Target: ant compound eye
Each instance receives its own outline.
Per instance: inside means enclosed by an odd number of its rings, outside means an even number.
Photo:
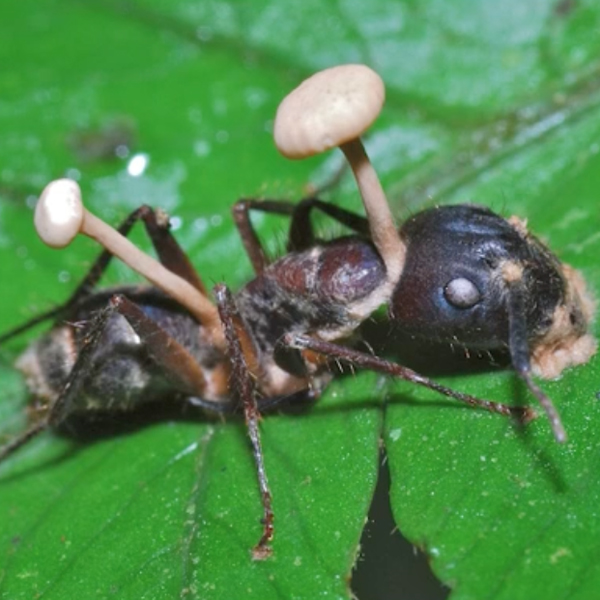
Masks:
[[[469,308],[478,303],[481,299],[481,294],[480,292],[473,282],[465,278],[457,278],[450,281],[444,288],[444,296],[450,304],[457,308]]]

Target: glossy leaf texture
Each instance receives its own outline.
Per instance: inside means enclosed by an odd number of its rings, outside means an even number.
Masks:
[[[338,173],[340,155],[291,164],[277,155],[269,135],[278,100],[313,70],[341,62],[364,62],[379,70],[387,84],[387,107],[366,142],[398,218],[431,203],[477,201],[506,215],[519,214],[567,262],[582,270],[593,289],[600,289],[598,190],[600,186],[598,57],[600,11],[591,1],[515,2],[317,2],[68,2],[29,0],[1,8],[0,89],[0,245],[1,325],[4,330],[68,297],[98,250],[85,240],[64,252],[49,251],[38,242],[31,229],[31,203],[47,180],[67,174],[79,178],[88,206],[114,224],[142,202],[166,208],[174,218],[176,235],[207,282],[225,281],[235,289],[252,276],[228,211],[239,196],[297,198]],[[543,385],[559,407],[570,437],[566,446],[555,445],[543,417],[521,432],[503,418],[452,405],[443,399],[367,374],[340,379],[312,409],[300,415],[270,415],[261,422],[266,460],[275,500],[277,534],[273,560],[253,564],[249,552],[259,533],[260,504],[243,423],[232,419],[224,422],[188,412],[84,444],[46,433],[0,466],[0,589],[3,597],[232,598],[344,598],[377,474],[379,439],[383,436],[391,465],[393,509],[401,531],[430,554],[434,570],[456,598],[592,598],[598,588],[598,526],[597,360]],[[24,426],[25,387],[10,365],[27,341],[22,339],[2,348],[2,433],[8,436]],[[495,400],[533,402],[509,370],[441,378],[453,387]],[[259,217],[256,222],[275,253],[282,250],[286,223]],[[360,209],[352,181],[345,175],[331,194],[333,201]],[[106,282],[136,280],[116,264]],[[143,234],[133,238],[147,247]]]

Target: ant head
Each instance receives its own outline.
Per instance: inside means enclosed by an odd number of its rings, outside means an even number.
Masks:
[[[494,349],[508,346],[514,363],[520,362],[515,354],[524,354],[518,347],[531,348],[534,363],[538,362],[539,347],[550,340],[584,337],[594,311],[594,304],[587,294],[583,280],[577,272],[562,263],[540,242],[526,230],[525,224],[514,217],[507,220],[485,208],[471,205],[459,205],[436,208],[419,213],[404,224],[400,233],[408,248],[403,274],[393,294],[391,305],[391,317],[405,329],[428,339],[453,342],[472,348]],[[538,370],[542,376],[555,377],[568,365],[579,361],[575,360],[556,368],[540,364]],[[524,321],[524,331],[512,331],[511,322]]]
[[[557,306],[565,300],[565,284],[558,260],[534,238],[486,208],[468,205],[435,208],[419,213],[405,223],[400,232],[408,248],[405,266],[391,303],[392,318],[405,328],[425,338],[454,342],[473,348],[494,349],[509,345],[509,311],[510,281],[519,283],[527,326],[527,342],[540,337],[552,326],[552,317]]]
[[[513,366],[544,407],[553,425],[556,438],[562,441],[566,438],[559,419],[550,401],[531,379],[531,371],[545,377],[557,377],[565,367],[587,362],[596,350],[596,341],[587,331],[595,306],[587,293],[583,279],[575,270],[561,263],[546,247],[527,231],[524,223],[515,218],[506,220],[485,208],[468,205],[435,208],[419,213],[405,223],[400,233],[407,246],[406,264],[390,303],[390,317],[406,331],[422,338],[459,344],[474,349],[508,348]]]

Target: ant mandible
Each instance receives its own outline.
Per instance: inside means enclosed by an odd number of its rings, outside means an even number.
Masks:
[[[66,247],[79,232],[96,239],[105,249],[67,302],[0,337],[1,343],[47,319],[56,319],[53,328],[30,346],[17,361],[33,396],[45,407],[38,419],[0,450],[1,461],[44,430],[63,426],[68,419],[96,412],[128,412],[173,392],[187,397],[190,403],[212,412],[227,413],[243,408],[256,464],[264,512],[262,535],[252,554],[256,560],[270,556],[274,518],[259,432],[259,413],[293,397],[316,398],[332,377],[330,363],[340,361],[411,381],[468,404],[506,415],[518,413],[518,409],[451,390],[405,367],[343,345],[356,337],[356,329],[382,305],[388,305],[388,319],[404,331],[487,351],[507,347],[513,367],[544,408],[559,443],[567,436],[555,407],[533,380],[532,373],[553,378],[568,366],[584,363],[595,353],[596,340],[587,332],[594,306],[580,274],[560,261],[515,218],[507,220],[487,209],[470,205],[441,207],[419,212],[397,230],[384,193],[359,138],[380,112],[384,99],[384,86],[378,75],[363,65],[345,65],[317,73],[294,90],[280,105],[275,124],[275,141],[282,154],[297,159],[339,146],[346,156],[357,182],[366,212],[366,218],[311,197],[295,205],[287,202],[243,200],[234,205],[233,216],[256,276],[234,296],[223,283],[214,287],[215,306],[191,263],[170,232],[167,216],[144,205],[132,213],[116,231],[84,209],[76,182],[61,179],[46,186],[35,211],[35,227],[43,241],[53,247]],[[287,216],[291,221],[287,255],[270,263],[252,226],[249,213],[255,210]],[[97,292],[94,288],[114,255],[151,281],[152,287],[125,287]],[[353,234],[328,241],[316,239],[309,216],[316,209],[350,229]],[[134,223],[141,219],[158,255],[159,262],[139,250],[126,237]],[[520,417],[527,421],[534,413],[525,408]]]

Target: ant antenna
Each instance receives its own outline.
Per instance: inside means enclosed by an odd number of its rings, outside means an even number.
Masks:
[[[53,308],[30,319],[29,321],[6,332],[0,336],[0,345],[1,345],[13,338],[14,338],[40,324],[52,318],[59,316],[64,310],[64,306],[58,306],[60,307]]]
[[[523,268],[514,262],[507,262],[502,269],[502,276],[508,288],[507,306],[509,330],[508,334],[510,355],[514,369],[537,399],[544,410],[550,423],[556,441],[560,443],[566,442],[567,436],[558,412],[550,399],[532,379],[531,374],[530,356],[527,338],[527,327],[522,276]]]
[[[0,462],[1,462],[32,439],[47,429],[49,425],[48,419],[46,418],[34,424],[16,437],[0,448]]]
[[[384,192],[378,177],[367,155],[359,136],[366,131],[380,113],[385,97],[384,85],[379,75],[365,65],[341,65],[317,73],[304,81],[283,100],[278,109],[274,125],[275,144],[280,152],[288,158],[299,159],[315,155],[337,146],[343,151],[355,177],[367,215],[372,239],[385,264],[388,279],[393,285],[399,280],[404,264],[406,248],[400,238]]]
[[[69,179],[61,179],[49,183],[41,194],[35,209],[34,222],[37,233],[44,243],[53,248],[63,248],[70,244],[77,234],[81,233],[97,241],[107,250],[183,306],[204,326],[212,332],[214,342],[217,346],[224,347],[224,339],[217,309],[209,300],[188,282],[165,267],[159,262],[139,249],[129,240],[99,218],[87,211],[82,202],[80,189],[77,183]]]

